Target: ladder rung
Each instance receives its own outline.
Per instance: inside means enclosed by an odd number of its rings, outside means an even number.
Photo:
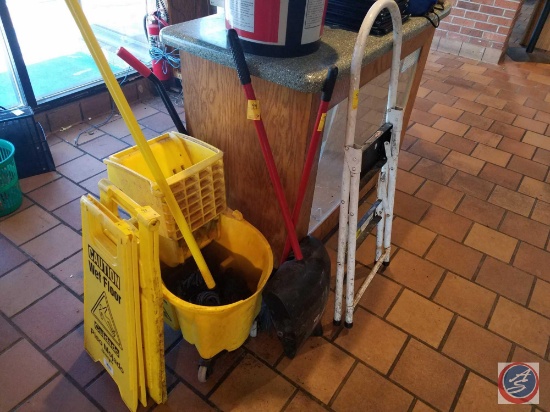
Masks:
[[[356,248],[358,248],[368,235],[381,219],[380,215],[376,215],[376,212],[383,200],[377,199],[373,204],[367,211],[358,223],[356,231]]]

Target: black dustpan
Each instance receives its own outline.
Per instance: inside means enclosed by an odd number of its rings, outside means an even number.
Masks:
[[[293,358],[306,339],[312,335],[322,335],[321,319],[327,303],[330,289],[330,277],[331,265],[329,256],[322,242],[312,237],[306,237],[299,243],[303,254],[303,260],[299,261],[294,259],[284,262],[270,278],[265,287],[262,296],[267,307],[273,324],[282,343],[284,352],[287,357]]]

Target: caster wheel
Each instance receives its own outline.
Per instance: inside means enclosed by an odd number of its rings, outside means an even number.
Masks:
[[[318,323],[312,332],[312,336],[318,337],[323,336],[323,327],[321,323]]]
[[[198,381],[202,383],[204,383],[207,381],[209,373],[208,372],[208,367],[206,366],[199,366],[198,371]]]
[[[257,320],[255,320],[252,325],[249,334],[249,336],[253,338],[257,337],[258,328],[258,324]]]

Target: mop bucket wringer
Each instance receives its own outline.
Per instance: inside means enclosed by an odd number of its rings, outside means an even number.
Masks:
[[[171,131],[148,141],[152,151],[158,160],[164,175],[177,200],[199,246],[209,265],[238,273],[245,281],[252,295],[246,299],[231,304],[219,306],[202,306],[185,301],[174,294],[169,286],[178,275],[178,271],[170,271],[163,273],[164,319],[173,329],[181,329],[184,339],[195,346],[203,359],[209,359],[225,350],[235,350],[244,343],[261,306],[261,292],[273,269],[273,256],[269,243],[257,229],[244,219],[240,212],[227,210],[223,164],[223,153],[218,149],[192,137]],[[150,206],[160,215],[159,242],[159,258],[165,265],[174,267],[183,263],[192,263],[191,255],[167,207],[163,196],[149,171],[141,153],[137,147],[131,147],[105,159],[109,181],[140,205]]]

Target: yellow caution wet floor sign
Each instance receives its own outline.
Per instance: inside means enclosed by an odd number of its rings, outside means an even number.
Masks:
[[[145,405],[147,392],[156,403],[164,403],[167,399],[164,351],[163,300],[159,253],[159,215],[150,207],[141,207],[108,181],[104,179],[99,182],[100,202],[88,195],[81,199],[83,226],[83,246],[87,254],[84,260],[85,326],[85,347],[94,360],[102,362],[117,384],[123,400],[131,410],[136,410],[138,401]],[[122,220],[119,216],[119,208],[130,214],[130,220]]]
[[[139,394],[138,381],[138,350],[135,313],[136,309],[135,292],[138,268],[137,259],[137,240],[134,234],[134,229],[126,222],[120,220],[90,196],[84,196],[81,200],[84,277],[84,344],[87,351],[94,360],[101,362],[118,386],[123,400],[131,411],[136,411]]]
[[[146,387],[148,393],[156,403],[164,403],[167,399],[164,347],[163,297],[159,253],[159,214],[150,207],[144,207],[140,206],[107,180],[103,178],[99,183],[101,203],[116,214],[119,207],[123,209],[131,216],[132,220],[137,227],[135,234],[138,240],[139,294],[137,298],[141,311],[141,327],[143,338],[143,353]]]

